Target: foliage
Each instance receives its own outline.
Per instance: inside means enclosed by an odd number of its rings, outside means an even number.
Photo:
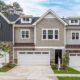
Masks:
[[[8,4],[7,5],[4,1],[0,0],[0,12],[4,11],[5,12],[9,11],[9,9],[12,9],[17,11],[18,9],[22,11],[23,11],[20,5],[18,4],[20,3],[14,2],[13,1],[13,5]]]
[[[14,2],[13,5],[14,8],[20,8],[20,5],[16,2]]]
[[[62,59],[62,67],[63,69],[67,69],[69,64],[69,53],[67,52],[65,52]]]
[[[0,0],[0,11],[5,8],[6,4],[4,3],[5,2]]]
[[[58,80],[80,80],[80,77],[58,77]]]
[[[57,67],[53,65],[51,65],[51,67],[54,72],[54,73],[61,74],[80,74],[80,71],[78,71],[70,67],[67,68],[67,70],[61,69],[58,71]]]
[[[4,72],[8,71],[16,66],[15,64],[8,64],[4,66],[5,67],[0,68],[0,72]]]
[[[0,44],[0,49],[4,51],[5,52],[9,52],[10,48],[9,49],[9,45],[4,44]]]
[[[54,69],[58,69],[58,66],[56,65],[51,65],[51,68]]]

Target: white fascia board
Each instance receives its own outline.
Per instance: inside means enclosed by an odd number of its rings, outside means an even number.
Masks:
[[[13,22],[10,22],[1,12],[0,14],[9,24],[13,24]]]
[[[19,47],[12,47],[15,48],[35,48],[36,50],[36,48],[40,49],[44,48],[43,49],[45,48],[50,49],[48,48],[55,49],[65,49],[65,47],[63,46],[58,47],[56,46],[41,46],[29,47],[21,47],[17,46]]]
[[[26,25],[22,24],[24,25],[16,24],[15,23],[14,27],[34,27],[34,25]]]
[[[19,17],[16,21],[10,22],[1,12],[0,14],[9,24],[13,24],[21,18]]]

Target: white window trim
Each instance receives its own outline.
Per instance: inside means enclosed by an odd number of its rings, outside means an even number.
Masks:
[[[29,17],[29,21],[24,21],[22,17],[21,19],[21,23],[31,23],[32,21],[31,17],[30,19]],[[26,18],[26,17],[25,16],[25,18]]]
[[[30,30],[28,29],[21,29],[20,31],[20,35],[21,39],[30,39]],[[29,31],[29,37],[27,38],[22,38],[22,31]]]
[[[42,40],[59,40],[59,28],[43,28],[42,31]],[[47,37],[46,39],[43,39],[43,30],[48,30],[46,31],[51,30],[53,30],[53,35],[53,39],[48,39],[48,36]],[[55,32],[54,34],[55,30],[58,30],[58,39],[56,39],[54,38],[55,36]],[[48,35],[48,33],[46,34]]]
[[[80,40],[80,31],[71,31],[71,40],[78,40],[76,41]],[[79,33],[79,39],[72,39],[72,33]]]

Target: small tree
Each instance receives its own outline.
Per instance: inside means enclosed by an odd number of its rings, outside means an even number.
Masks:
[[[0,44],[0,49],[5,52],[9,52],[10,49],[9,49],[8,45],[4,44]],[[6,63],[6,53],[4,54],[5,56],[5,65]]]
[[[66,69],[67,70],[69,63],[69,52],[65,52],[65,54],[63,56],[62,60],[63,64],[62,65],[63,69]]]

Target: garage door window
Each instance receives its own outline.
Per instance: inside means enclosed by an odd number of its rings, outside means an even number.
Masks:
[[[70,56],[76,56],[76,54],[70,54]]]
[[[77,54],[77,56],[80,56],[80,54]]]
[[[48,52],[42,52],[42,54],[48,54]]]
[[[19,52],[19,54],[25,54],[25,52]]]
[[[41,54],[41,52],[35,52],[35,54]]]
[[[21,39],[29,39],[30,37],[30,30],[28,29],[21,29]]]
[[[33,52],[27,52],[27,54],[33,54]]]

